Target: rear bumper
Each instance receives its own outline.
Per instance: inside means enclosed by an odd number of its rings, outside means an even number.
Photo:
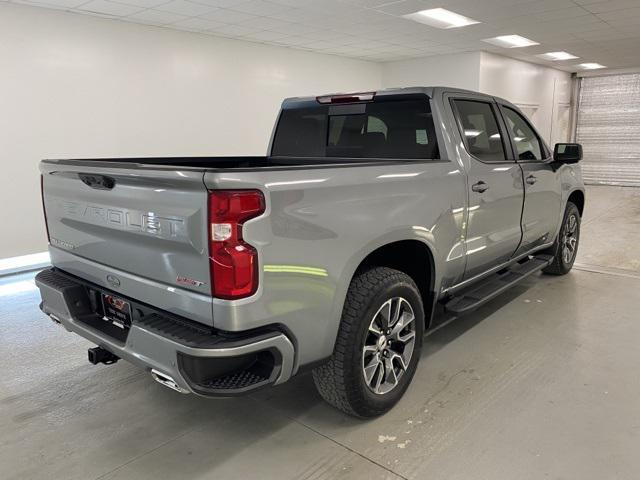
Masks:
[[[131,301],[135,311],[128,333],[111,334],[109,327],[113,329],[91,305],[92,285],[56,269],[46,269],[35,277],[42,299],[41,310],[69,331],[74,332],[125,360],[173,380],[180,391],[184,393],[192,392],[205,396],[226,396],[242,394],[267,385],[283,383],[292,376],[295,352],[293,344],[283,332],[275,330],[264,330],[232,334],[223,333],[164,313],[155,311]]]

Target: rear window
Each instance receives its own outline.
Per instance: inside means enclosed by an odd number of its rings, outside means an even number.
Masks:
[[[437,159],[439,155],[434,125],[429,103],[425,100],[400,100],[394,101],[375,102],[355,105],[361,111],[354,113],[354,105],[320,105],[309,107],[287,109],[282,112],[276,131],[272,148],[272,156],[313,157],[382,158]]]

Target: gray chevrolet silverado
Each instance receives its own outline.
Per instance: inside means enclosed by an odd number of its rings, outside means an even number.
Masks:
[[[557,144],[552,152],[517,107],[498,97],[438,86],[284,100],[266,157],[159,158],[51,160],[41,161],[43,203],[53,267],[36,275],[45,315],[97,345],[88,351],[91,363],[113,363],[121,358],[147,369],[156,381],[177,391],[212,397],[236,395],[284,382],[308,368],[323,399],[349,414],[366,417],[383,414],[401,398],[416,371],[424,331],[430,327],[437,303],[457,315],[472,310],[528,276],[539,271],[559,275],[569,272],[575,259],[585,198],[579,162],[583,153],[579,144]]]

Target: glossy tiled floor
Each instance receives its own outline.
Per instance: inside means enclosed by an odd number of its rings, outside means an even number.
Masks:
[[[369,421],[352,420],[322,403],[307,375],[280,387],[233,400],[207,400],[175,393],[155,383],[146,373],[122,361],[113,366],[91,366],[85,361],[87,342],[50,323],[37,309],[38,297],[30,274],[0,280],[0,479],[154,479],[167,478],[254,479],[386,478],[471,479],[640,479],[640,377],[637,372],[640,361],[640,253],[640,190],[590,187],[578,267],[567,277],[536,276],[471,315],[452,321],[440,315],[438,328],[426,337],[422,360],[411,388],[397,407],[384,417]]]

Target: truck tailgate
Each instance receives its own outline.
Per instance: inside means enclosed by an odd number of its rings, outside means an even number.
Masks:
[[[181,289],[205,295],[210,295],[207,232],[207,192],[203,182],[203,170],[195,168],[170,167],[100,162],[45,162],[40,163],[43,176],[43,196],[52,250],[59,249],[80,258],[96,263],[113,270],[136,275],[161,286],[164,290]]]

